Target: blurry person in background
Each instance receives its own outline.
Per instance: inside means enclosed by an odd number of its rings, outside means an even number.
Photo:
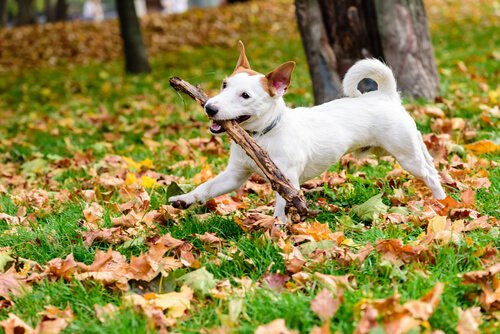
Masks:
[[[182,13],[188,10],[188,0],[161,0],[161,4],[163,8],[162,13],[167,14],[171,14]]]
[[[103,20],[104,18],[104,13],[102,5],[101,0],[88,0],[84,2],[83,13],[83,19],[86,20],[90,21],[99,22]]]

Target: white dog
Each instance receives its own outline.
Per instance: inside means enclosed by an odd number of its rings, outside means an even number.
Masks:
[[[205,111],[212,120],[210,130],[214,135],[225,131],[219,124],[217,120],[237,120],[246,131],[250,133],[259,145],[269,153],[270,157],[298,191],[302,182],[317,176],[347,153],[369,147],[379,147],[393,155],[404,169],[425,182],[436,199],[444,199],[446,195],[441,186],[438,174],[414,121],[402,106],[392,71],[380,61],[373,59],[360,60],[348,70],[343,81],[345,97],[310,108],[289,109],[282,98],[289,86],[295,62],[286,62],[265,76],[251,69],[241,40],[239,44],[240,54],[235,70],[223,83],[220,93],[206,102]],[[226,170],[187,194],[172,197],[168,199],[174,206],[185,208],[196,202],[204,203],[208,199],[230,192],[240,187],[253,172],[261,172],[256,165],[236,143],[232,142],[228,166]],[[370,78],[378,84],[378,90],[362,94],[357,88],[360,81],[365,78]],[[275,215],[285,222],[285,200],[276,193]]]

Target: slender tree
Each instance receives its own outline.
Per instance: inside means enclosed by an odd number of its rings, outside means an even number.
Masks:
[[[0,28],[5,27],[7,23],[7,0],[0,0]]]
[[[296,13],[313,83],[315,101],[319,104],[333,99],[342,95],[341,80],[350,66],[360,59],[368,57],[374,57],[386,61],[392,68],[402,92],[412,97],[434,98],[439,92],[438,78],[422,0],[338,0],[334,1],[322,0],[296,0]]]
[[[139,20],[136,14],[135,6],[133,0],[116,0],[116,6],[117,8],[123,45],[125,60],[125,66],[126,72],[133,74],[145,73],[149,73],[151,69],[148,61],[146,49],[143,40],[141,32]]]
[[[66,21],[68,18],[68,4],[66,0],[57,0],[55,8],[55,21]]]

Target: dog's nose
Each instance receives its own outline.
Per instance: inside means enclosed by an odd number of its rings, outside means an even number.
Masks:
[[[208,116],[212,117],[216,115],[218,111],[219,111],[217,107],[211,104],[206,104],[205,106],[205,110]]]

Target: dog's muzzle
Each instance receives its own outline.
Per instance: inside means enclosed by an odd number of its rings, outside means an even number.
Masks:
[[[213,117],[214,116],[218,113],[219,109],[215,106],[211,104],[206,104],[205,107],[205,111],[209,117]]]

